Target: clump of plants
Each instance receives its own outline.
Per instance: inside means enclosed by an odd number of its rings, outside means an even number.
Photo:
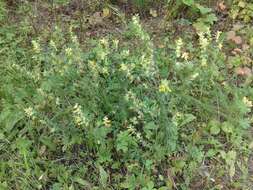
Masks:
[[[252,87],[241,85],[236,76],[232,74],[226,63],[227,57],[223,50],[223,34],[219,31],[212,36],[208,29],[196,34],[197,43],[194,44],[179,37],[172,40],[166,39],[159,48],[153,43],[153,39],[143,28],[138,17],[134,16],[123,32],[121,38],[112,35],[99,39],[89,40],[89,50],[83,49],[71,27],[66,35],[56,26],[50,38],[46,41],[38,37],[31,40],[24,39],[8,27],[8,35],[3,29],[1,34],[9,38],[3,38],[0,68],[0,150],[1,154],[0,173],[0,189],[72,189],[130,189],[155,190],[178,189],[221,189],[225,186],[232,188],[250,189],[248,170],[248,162],[252,145],[248,132],[251,123],[253,92]]]
[[[251,22],[253,18],[253,3],[251,1],[243,0],[235,0],[237,1],[233,1],[232,7],[230,12],[230,16],[234,19],[240,19],[247,23]]]

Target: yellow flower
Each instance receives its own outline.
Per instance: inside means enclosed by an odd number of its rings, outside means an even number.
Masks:
[[[125,65],[127,64],[121,64],[120,69],[122,71],[127,71],[128,69],[129,68]]]
[[[119,40],[117,39],[115,39],[114,38],[113,43],[116,49],[118,48]]]
[[[102,16],[105,17],[103,18],[110,17],[111,13],[110,9],[108,8],[104,8],[102,11]]]
[[[71,56],[72,54],[72,48],[66,48],[65,51],[67,56]]]
[[[199,34],[198,32],[199,38],[199,44],[200,44],[202,49],[205,50],[209,44],[210,43],[208,37],[210,35],[209,32],[203,33],[204,32],[200,32]]]
[[[193,73],[195,74],[191,75],[190,79],[192,80],[196,79],[199,75],[199,73]]]
[[[183,41],[180,37],[176,42],[176,56],[179,58],[181,55],[181,50],[183,46]]]
[[[183,52],[181,57],[187,61],[189,58],[189,53],[187,52]]]
[[[219,49],[221,50],[223,46],[223,44],[221,43],[219,43],[218,46]]]
[[[158,15],[157,11],[153,9],[150,9],[150,13],[153,17],[157,17]]]
[[[171,90],[168,84],[168,81],[166,80],[162,80],[160,85],[159,86],[159,92],[163,93],[167,93],[172,91]]]
[[[77,36],[73,35],[71,36],[72,42],[77,43],[78,43],[78,39]]]
[[[108,40],[104,38],[103,37],[100,41],[101,44],[105,46],[108,46]]]
[[[243,101],[247,107],[251,108],[253,105],[252,101],[250,101],[247,97],[243,97]]]
[[[111,119],[110,121],[106,115],[103,119],[103,123],[106,127],[110,127],[111,125]]]
[[[216,42],[218,42],[222,33],[221,31],[217,31],[216,36]]]
[[[73,112],[72,110],[73,114],[74,120],[77,126],[81,126],[83,125],[87,126],[88,124],[88,122],[82,110],[82,108],[79,104],[75,104],[74,108],[73,106]]]
[[[32,41],[33,49],[36,53],[39,53],[41,50],[40,45],[37,41],[34,40]]]
[[[27,107],[29,108],[25,108],[24,111],[28,118],[29,116],[29,118],[32,117],[34,115],[34,111],[32,107]]]
[[[56,99],[56,105],[60,105],[60,100],[58,96]]]
[[[52,39],[50,42],[50,46],[54,49],[57,50],[57,48],[55,43]]]
[[[207,67],[207,61],[206,57],[202,57],[201,62],[201,66],[205,67],[206,65]]]

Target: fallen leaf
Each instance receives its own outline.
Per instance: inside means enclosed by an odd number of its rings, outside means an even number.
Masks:
[[[95,12],[93,15],[93,17],[97,17],[97,18],[101,17],[101,12]]]
[[[247,77],[252,75],[252,70],[250,68],[246,67],[239,67],[238,69],[237,67],[235,71],[237,75],[243,76],[247,76]]]
[[[243,50],[245,51],[249,49],[251,47],[247,44],[243,44],[242,47]]]
[[[174,180],[171,174],[170,169],[167,169],[167,179],[168,179],[166,183],[167,186],[170,187],[171,190],[174,186],[176,189],[176,185]]]
[[[103,22],[103,18],[101,14],[101,12],[95,12],[89,19],[89,24],[92,25],[101,25]]]
[[[222,11],[225,11],[227,7],[226,6],[224,3],[224,1],[220,1],[222,2],[218,3],[218,9]]]
[[[235,36],[236,38],[236,34],[235,31],[229,31],[227,34],[227,40],[232,40]]]
[[[243,52],[242,49],[236,48],[232,51],[232,54],[237,55],[237,54],[241,54]]]
[[[46,150],[46,146],[44,144],[39,150],[39,155],[43,155],[44,154]]]
[[[163,44],[158,44],[158,48],[164,48],[166,46]]]
[[[227,40],[231,40],[232,41],[238,45],[240,45],[242,42],[242,38],[239,36],[237,36],[235,31],[232,30],[228,32],[227,35]]]
[[[234,24],[233,27],[233,31],[237,31],[243,28],[244,26],[242,24],[236,23],[238,24]]]
[[[242,38],[240,36],[236,36],[231,40],[234,42],[238,45],[240,45],[242,42]]]

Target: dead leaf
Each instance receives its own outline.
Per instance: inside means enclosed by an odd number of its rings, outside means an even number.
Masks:
[[[238,31],[244,27],[242,24],[236,23],[238,24],[234,24],[233,27],[233,31]]]
[[[177,187],[172,175],[169,168],[168,170],[167,168],[167,186],[170,187],[171,190],[174,186],[175,189],[177,189]]]
[[[228,32],[227,35],[227,40],[231,40],[232,41],[238,45],[240,45],[242,42],[242,38],[239,36],[237,36],[235,31],[232,30]]]
[[[247,44],[243,44],[242,47],[243,50],[245,51],[249,49],[251,47]]]
[[[89,19],[89,24],[92,25],[101,25],[103,22],[103,18],[101,12],[95,12]]]
[[[224,3],[224,1],[220,1],[222,2],[218,3],[218,9],[222,11],[225,11],[227,7],[226,6]]]
[[[44,145],[40,147],[39,151],[39,155],[43,155],[44,154],[46,150],[46,146]]]
[[[236,36],[231,40],[234,42],[238,45],[240,45],[242,42],[242,38],[240,36]]]
[[[227,40],[232,40],[236,35],[235,31],[229,31],[227,34]]]
[[[158,44],[158,48],[162,48],[161,49],[165,47],[165,45],[163,44]]]
[[[238,75],[242,76],[246,76],[247,77],[252,75],[252,70],[250,68],[246,67],[238,67],[240,68],[236,68],[235,73]]]
[[[242,49],[238,48],[235,48],[232,52],[232,54],[236,55],[239,54],[243,53]]]

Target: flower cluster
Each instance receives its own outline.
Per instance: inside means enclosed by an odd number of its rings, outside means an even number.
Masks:
[[[169,86],[168,80],[162,80],[159,86],[159,92],[163,93],[167,93],[172,91],[171,90]]]
[[[88,121],[85,115],[82,110],[82,108],[79,104],[75,104],[74,108],[73,109],[73,114],[74,120],[76,125],[79,126],[79,127],[84,125],[85,126],[89,125],[88,124]]]
[[[206,32],[200,32],[198,33],[199,37],[199,42],[201,50],[201,51],[200,54],[201,52],[200,58],[201,56],[201,64],[202,66],[206,66],[207,64],[207,48],[210,43],[210,39],[209,41],[210,36],[210,32],[209,30]]]

